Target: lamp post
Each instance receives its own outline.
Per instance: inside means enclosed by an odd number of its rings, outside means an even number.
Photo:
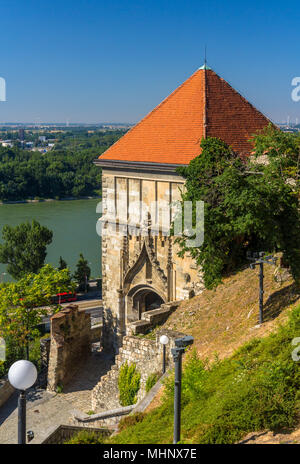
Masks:
[[[160,338],[160,342],[163,346],[163,364],[162,373],[164,374],[166,371],[166,346],[169,342],[169,339],[167,335],[162,335]]]
[[[15,388],[19,390],[18,409],[18,444],[26,444],[26,390],[33,386],[36,381],[37,377],[37,370],[33,363],[29,361],[25,360],[19,360],[12,365],[9,370],[8,374],[8,378],[11,385]]]
[[[254,261],[250,264],[250,269],[255,269],[255,265],[259,265],[259,320],[259,324],[263,324],[263,306],[264,284],[264,279],[263,268],[264,264],[267,264],[276,265],[276,260],[278,259],[274,257],[270,255],[271,256],[265,256],[265,252],[255,252],[251,257],[251,253],[247,253],[247,259]]]
[[[184,354],[186,347],[193,344],[194,340],[193,336],[187,336],[175,340],[175,348],[172,348],[171,353],[172,351],[173,358],[175,365],[175,374],[174,397],[174,433],[173,444],[177,444],[180,440],[181,418],[181,390],[182,368],[182,355]]]

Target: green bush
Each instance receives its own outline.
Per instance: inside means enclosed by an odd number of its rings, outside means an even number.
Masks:
[[[300,374],[299,363],[292,360],[293,349],[292,340],[300,335],[300,305],[291,312],[287,323],[268,336],[261,339],[255,339],[244,345],[229,358],[210,363],[200,360],[195,351],[187,354],[182,377],[182,442],[208,444],[236,443],[249,432],[264,430],[276,431],[293,428],[296,424],[300,411]],[[170,376],[164,383],[165,388],[161,406],[148,413],[142,421],[128,427],[109,440],[114,443],[148,443],[172,443],[173,428],[174,376]]]
[[[69,440],[64,443],[67,444],[103,444],[104,442],[104,437],[94,432],[88,431],[80,431]]]
[[[136,403],[137,399],[137,394],[140,388],[140,381],[141,377],[140,373],[136,369],[136,364],[128,365],[127,362],[120,368],[119,380],[118,378],[119,396],[120,404],[123,406],[128,406]]]
[[[157,372],[150,374],[147,379],[145,388],[147,393],[148,393],[157,382],[159,380],[160,374]]]

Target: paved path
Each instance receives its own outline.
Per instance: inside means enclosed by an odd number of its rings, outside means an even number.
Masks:
[[[72,403],[74,407],[73,409],[77,409],[85,413],[91,410],[91,392],[102,376],[109,370],[113,363],[113,359],[107,355],[95,351],[71,382],[65,389],[63,395],[65,399]]]
[[[78,373],[66,388],[64,392],[60,394],[47,392],[44,390],[32,390],[28,392],[27,413],[27,430],[33,430],[35,435],[34,440],[30,443],[41,443],[49,434],[54,429],[61,424],[68,425],[74,408],[84,413],[91,411],[91,391],[99,380],[101,376],[105,374],[112,364],[112,360],[104,354],[95,351],[81,368]],[[10,399],[0,410],[0,444],[17,443],[17,392]]]

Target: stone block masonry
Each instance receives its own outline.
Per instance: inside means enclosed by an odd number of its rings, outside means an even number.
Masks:
[[[49,362],[48,373],[48,384],[47,389],[54,392],[58,386],[64,387],[71,379],[81,365],[91,353],[91,322],[90,315],[83,311],[79,311],[77,305],[71,305],[54,315],[51,319],[51,338]]]
[[[162,371],[162,358],[163,348],[159,341],[160,336],[164,334],[168,335],[170,341],[167,347],[166,353],[167,357],[167,366],[172,366],[173,362],[171,352],[171,348],[175,347],[175,339],[183,336],[184,334],[177,332],[164,330],[156,335],[156,340],[149,339],[133,336],[125,336],[123,339],[123,345],[120,349],[116,359],[115,364],[109,372],[101,378],[100,382],[96,385],[92,392],[92,409],[96,412],[100,412],[121,407],[119,400],[119,395],[118,382],[120,367],[127,362],[129,365],[135,363],[137,369],[141,375],[141,384],[138,396],[138,402],[145,396],[146,390],[146,383],[150,374]]]

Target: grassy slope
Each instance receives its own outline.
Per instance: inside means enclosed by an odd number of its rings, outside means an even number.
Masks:
[[[265,322],[262,326],[258,327],[258,296],[259,290],[258,269],[254,270],[248,268],[224,280],[223,284],[211,291],[206,290],[199,296],[183,302],[180,307],[169,319],[163,327],[182,331],[194,336],[197,351],[201,356],[211,358],[216,352],[221,359],[230,355],[233,351],[251,338],[264,336],[272,331],[281,321],[285,320],[289,309],[300,303],[300,295],[291,279],[280,285],[273,279],[274,267],[269,265],[264,268],[264,304]]]
[[[200,358],[214,359],[216,352],[222,361],[211,363],[209,368],[203,369],[202,363],[196,359],[186,364],[183,391],[182,437],[185,442],[200,443],[235,442],[250,432],[263,429],[273,429],[295,426],[298,420],[295,414],[298,407],[296,392],[299,387],[299,365],[291,360],[291,339],[300,335],[300,310],[296,310],[297,320],[293,327],[287,321],[292,309],[299,305],[299,295],[291,280],[281,285],[273,281],[273,269],[269,265],[265,270],[265,323],[257,328],[258,272],[247,269],[225,279],[223,284],[214,291],[206,291],[201,295],[183,303],[165,324],[166,328],[179,330],[194,336],[196,349]],[[164,394],[160,393],[148,410],[148,414],[142,422],[126,428],[112,440],[117,443],[170,443],[172,439],[173,410],[172,405],[172,388],[170,384],[165,390]],[[235,350],[253,339],[263,337],[261,342],[252,341],[235,353]],[[286,325],[275,335],[277,328],[282,323]]]

